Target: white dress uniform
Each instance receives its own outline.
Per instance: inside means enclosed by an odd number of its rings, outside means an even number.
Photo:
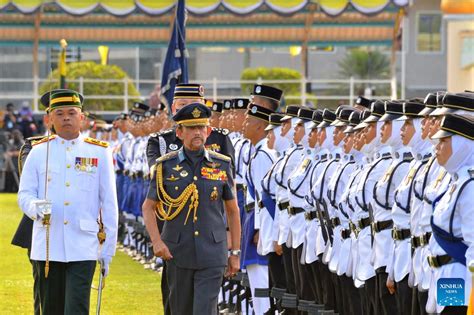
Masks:
[[[287,187],[289,178],[301,163],[304,157],[303,146],[295,146],[290,148],[285,152],[285,156],[281,164],[281,168],[277,172],[275,178],[278,185],[277,192],[277,203],[279,206],[283,204],[289,203],[289,192]],[[289,222],[289,216],[287,211],[281,211],[279,218],[279,235],[278,244],[280,245],[285,244],[288,248],[292,247]]]
[[[304,243],[306,231],[305,213],[304,209],[306,202],[305,197],[310,191],[310,175],[312,160],[313,158],[310,150],[301,146],[302,150],[301,151],[302,156],[299,164],[289,177],[287,182],[288,194],[290,204],[289,215],[289,237],[291,240],[291,246],[294,250]],[[300,209],[300,212],[296,213],[290,213],[295,209]],[[301,257],[304,264],[304,251]]]
[[[474,203],[472,196],[474,193],[474,183],[473,185],[474,172],[472,164],[461,167],[455,174],[452,174],[452,181],[444,195],[439,195],[435,201],[432,219],[432,223],[446,232],[451,232],[454,237],[461,238],[463,243],[468,247],[465,256],[467,263],[474,261],[474,230],[472,222],[474,215]],[[443,278],[460,278],[464,280],[465,306],[468,303],[471,290],[471,279],[472,275],[467,267],[457,261],[453,261],[440,267],[432,268],[433,272],[426,309],[427,312],[440,313],[445,307],[438,304],[440,301],[437,297],[438,279]],[[441,247],[433,235],[429,242],[429,250],[431,256],[441,256],[447,254],[445,250]],[[463,188],[462,192],[459,191]]]
[[[394,223],[393,234],[400,234],[394,240],[394,247],[390,254],[389,260],[387,268],[389,278],[397,282],[402,281],[409,273],[411,269],[411,242],[410,237],[411,233],[410,228],[411,211],[414,197],[413,190],[413,183],[421,174],[421,170],[428,161],[430,154],[430,148],[425,148],[423,152],[415,154],[414,159],[410,164],[409,171],[395,191],[394,199],[395,203],[392,210],[392,216]]]
[[[268,148],[267,143],[267,139],[263,138],[255,147],[256,151],[250,164],[250,169],[248,170],[250,177],[253,181],[256,192],[255,193],[257,200],[255,207],[255,229],[259,231],[259,240],[257,246],[257,252],[263,256],[274,251],[273,242],[273,218],[265,207],[261,202],[263,188],[262,187],[262,181],[266,174],[271,169],[276,158],[276,152]]]
[[[429,240],[427,233],[431,233],[431,217],[433,210],[433,203],[437,196],[446,192],[451,181],[451,176],[446,170],[435,161],[432,170],[435,175],[432,180],[427,186],[424,193],[423,210],[422,210],[419,222],[420,233],[425,236],[425,240]],[[428,263],[427,257],[429,256],[429,247],[425,245],[429,242],[424,243],[420,245],[421,253],[420,251],[422,274],[417,276],[418,288],[419,291],[428,291],[431,282],[432,270]],[[418,266],[414,266],[414,268],[418,268]]]
[[[353,214],[352,206],[349,199],[351,189],[355,189],[357,181],[356,181],[360,174],[362,169],[362,162],[360,153],[355,153],[353,156],[354,163],[348,165],[344,171],[347,177],[345,185],[340,186],[341,192],[340,198],[335,200],[338,202],[339,214],[338,216],[341,224],[341,244],[338,261],[337,272],[337,276],[345,275],[352,278],[352,248],[353,238],[355,241],[355,235],[351,228],[352,223],[351,218]],[[340,180],[344,180],[343,176]]]
[[[435,175],[433,171],[436,167],[436,160],[435,156],[431,156],[427,163],[421,168],[419,176],[417,176],[413,184],[413,196],[410,225],[412,238],[411,242],[413,250],[410,272],[408,282],[411,287],[417,287],[422,278],[423,262],[427,259],[422,257],[422,250],[421,246],[418,246],[420,241],[424,234],[423,228],[420,222],[424,215],[423,212],[424,208],[423,206],[424,202],[423,198],[425,189],[428,183],[434,180],[433,178]],[[427,234],[422,243],[425,245],[429,239]]]
[[[328,179],[327,193],[329,202],[328,207],[333,225],[333,245],[329,265],[329,269],[333,272],[337,274],[341,250],[344,240],[342,237],[342,230],[347,228],[347,217],[340,211],[339,206],[340,200],[346,186],[351,173],[353,172],[355,163],[352,155],[346,153],[341,159],[337,165],[337,167],[334,172],[334,176],[327,175]],[[343,228],[342,221],[346,221],[346,227]],[[344,253],[347,255],[348,251]]]
[[[262,181],[262,185],[266,191],[268,191],[273,199],[277,200],[277,192],[278,186],[276,182],[276,176],[277,172],[280,167],[282,162],[283,162],[284,154],[279,156],[278,152],[276,151],[277,159],[271,168],[267,173]],[[271,237],[273,242],[278,242],[279,232],[279,218],[282,211],[276,206],[271,229]]]
[[[118,212],[113,160],[111,149],[104,147],[103,142],[81,136],[73,140],[66,140],[54,135],[49,144],[49,161],[48,174],[46,174],[46,152],[48,145],[46,141],[35,145],[28,156],[22,173],[18,196],[19,206],[25,214],[34,219],[31,255],[32,260],[46,261],[46,231],[41,221],[36,219],[35,201],[44,199],[45,189],[45,178],[48,177],[48,192],[47,199],[52,202],[49,254],[50,261],[65,262],[97,260],[99,253],[99,244],[97,236],[99,229],[98,221],[100,211],[106,234],[106,239],[101,249],[103,255],[114,256],[117,238]]]
[[[374,189],[374,197],[372,205],[374,220],[373,227],[376,231],[374,237],[372,263],[375,270],[384,267],[388,265],[388,259],[387,250],[393,248],[393,240],[391,234],[393,224],[392,215],[392,210],[394,203],[394,199],[395,189],[398,187],[408,171],[410,161],[413,159],[411,154],[409,148],[403,146],[397,151],[393,160],[388,159],[385,163],[381,162],[382,169],[383,173],[377,182]],[[387,270],[384,268],[384,273]]]

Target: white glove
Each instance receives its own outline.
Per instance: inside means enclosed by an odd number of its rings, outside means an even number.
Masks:
[[[44,218],[44,215],[49,214],[51,214],[52,208],[52,202],[48,200],[45,200],[41,199],[39,200],[33,201],[37,217],[38,218]]]
[[[99,262],[101,266],[101,273],[102,271],[105,278],[108,275],[109,271],[109,267],[110,263],[112,260],[112,256],[106,255],[101,255],[101,257],[99,257]]]

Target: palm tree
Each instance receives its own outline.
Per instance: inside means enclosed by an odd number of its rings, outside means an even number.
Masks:
[[[338,63],[339,69],[338,73],[341,78],[347,79],[351,77],[355,79],[371,80],[374,79],[385,79],[390,78],[390,62],[388,56],[376,50],[373,51],[364,49],[354,49],[349,51],[344,58]],[[372,87],[365,83],[355,85],[355,92],[360,95],[363,94],[366,87]],[[390,87],[387,87],[387,91],[382,91],[378,90],[378,94],[390,91]]]

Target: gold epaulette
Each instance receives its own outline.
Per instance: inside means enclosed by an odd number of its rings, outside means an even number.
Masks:
[[[33,140],[31,143],[32,146],[35,146],[42,143],[45,143],[56,138],[58,136],[54,135],[52,135],[48,137],[46,136],[38,140]]]
[[[91,144],[100,146],[106,148],[109,146],[109,143],[104,141],[102,141],[89,137],[88,137],[84,139],[84,141]]]
[[[231,158],[227,156],[216,152],[211,150],[208,150],[209,155],[216,158],[223,160],[227,162],[230,162],[231,160]]]
[[[170,159],[176,156],[177,154],[178,156],[179,151],[175,151],[168,153],[160,157],[156,160],[157,163],[161,163],[162,162]]]

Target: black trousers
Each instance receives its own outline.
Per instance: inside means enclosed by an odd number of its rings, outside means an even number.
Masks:
[[[286,285],[287,292],[292,294],[296,294],[296,288],[294,276],[293,274],[292,263],[291,249],[286,246],[286,244],[283,244],[282,247],[283,251],[283,255],[282,256],[284,269]]]
[[[188,269],[179,267],[170,260],[167,264],[167,281],[170,291],[168,303],[169,302],[171,314],[179,315],[183,314],[196,315],[206,314],[213,315],[217,315],[217,304],[218,296],[224,273],[225,266],[215,267],[211,267],[203,269]]]
[[[292,256],[292,265],[296,288],[296,293],[299,299],[306,300],[311,300],[313,295],[312,291],[309,284],[307,280],[309,276],[305,267],[300,262],[300,260],[303,248],[303,244],[302,244],[296,248],[291,250]]]
[[[352,277],[348,277],[345,275],[340,276],[340,280],[342,291],[343,304],[342,309],[344,310],[339,313],[345,315],[360,314],[364,314],[363,312],[360,295],[357,288],[354,285]]]
[[[311,270],[312,281],[315,285],[316,298],[316,302],[319,304],[324,304],[323,285],[322,276],[319,265],[321,263],[318,261],[314,261],[314,262],[309,265],[309,266]]]
[[[171,315],[171,313],[169,303],[169,289],[167,279],[167,262],[163,261],[163,265],[161,279],[161,286],[162,298],[164,313],[164,315]]]
[[[267,254],[268,259],[269,275],[270,284],[269,288],[275,287],[278,288],[286,288],[286,283],[285,270],[282,256],[278,255],[274,252]]]
[[[330,271],[327,266],[322,262],[323,254],[318,255],[319,260],[316,262],[319,270],[319,274],[321,278],[321,282],[323,294],[323,299],[326,309],[337,311],[335,310],[337,309],[336,304],[337,304],[336,299],[335,292],[332,280],[332,276]]]
[[[37,289],[39,289],[39,295],[41,307],[41,313],[45,315],[52,314],[89,314],[90,300],[90,291],[96,265],[96,261],[82,261],[65,263],[59,262],[49,262],[49,273],[48,278],[45,278],[44,268],[45,266],[45,261],[33,261],[34,274],[38,283]]]
[[[406,314],[410,314],[411,310],[412,300],[412,290],[408,285],[408,275],[407,275],[399,282],[395,282],[395,296],[397,304],[398,314],[402,315]]]
[[[427,314],[426,310],[426,306],[428,298],[428,291],[420,291],[416,288],[412,288],[412,308],[411,315],[425,315]]]
[[[388,275],[385,271],[381,270],[376,270],[376,293],[379,303],[378,309],[380,314],[389,315],[397,313],[397,303],[394,295],[390,294],[390,293],[386,285],[386,280],[387,282]],[[381,269],[385,269],[383,266]]]
[[[376,289],[376,276],[373,277],[365,281],[365,285],[364,286],[366,293],[368,312],[367,314],[371,314],[376,315],[380,314],[379,306],[379,302],[378,295]],[[408,314],[410,313],[406,313],[404,314]]]

